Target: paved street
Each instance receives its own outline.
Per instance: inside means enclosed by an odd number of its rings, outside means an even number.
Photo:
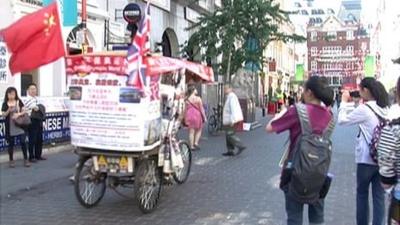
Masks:
[[[0,225],[75,224],[136,224],[141,225],[150,224],[154,225],[203,224],[265,224],[272,225],[285,224],[285,215],[283,194],[278,188],[279,169],[278,162],[283,151],[283,145],[286,139],[286,135],[267,135],[262,127],[257,130],[240,134],[244,142],[248,144],[248,150],[238,157],[234,158],[224,158],[220,155],[224,149],[224,136],[210,137],[201,143],[202,151],[194,153],[194,162],[191,175],[187,183],[180,186],[165,187],[162,194],[160,205],[156,211],[148,215],[143,215],[131,199],[124,198],[118,195],[113,190],[108,189],[102,201],[96,208],[86,209],[80,206],[75,197],[72,184],[68,180],[77,157],[69,152],[65,152],[49,156],[47,161],[34,164],[32,168],[22,168],[22,162],[17,162],[17,169],[9,169],[6,164],[1,164],[0,181]],[[326,224],[333,225],[355,225],[355,169],[353,147],[357,129],[337,127],[333,139],[335,144],[332,166],[332,172],[336,177],[326,202]],[[124,194],[133,197],[133,190],[121,190]],[[267,119],[260,120],[264,127]]]

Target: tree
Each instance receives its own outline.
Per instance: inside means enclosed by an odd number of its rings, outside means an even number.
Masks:
[[[289,17],[290,12],[281,10],[279,4],[275,4],[273,0],[222,0],[223,7],[217,9],[212,13],[206,14],[202,14],[198,22],[186,29],[195,31],[194,33],[184,48],[184,51],[194,54],[200,54],[203,60],[210,59],[215,59],[219,56],[222,56],[222,61],[214,65],[217,69],[219,74],[226,74],[225,80],[229,82],[231,73],[242,67],[247,62],[251,62],[262,67],[265,58],[263,51],[271,41],[281,41],[285,42],[292,41],[304,41],[305,37],[294,34],[286,34],[279,29],[280,24],[290,23]],[[256,48],[249,47],[249,40],[257,44]],[[197,48],[197,52],[192,51]]]

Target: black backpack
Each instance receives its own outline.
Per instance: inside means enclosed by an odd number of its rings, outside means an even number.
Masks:
[[[330,137],[335,126],[333,116],[332,118],[322,135],[314,134],[313,135],[307,109],[305,104],[296,104],[296,108],[299,118],[301,126],[301,134],[297,139],[296,144],[289,158],[289,163],[291,163],[291,176],[288,188],[288,194],[296,200],[304,204],[312,204],[320,199],[320,193],[326,181],[331,160],[332,150],[332,144]]]

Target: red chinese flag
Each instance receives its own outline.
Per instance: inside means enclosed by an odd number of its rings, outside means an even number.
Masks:
[[[57,1],[38,11],[25,16],[5,29],[0,31],[0,35],[2,35],[8,47],[12,54],[10,60],[9,65],[11,73],[13,74],[34,69],[54,61],[66,55],[61,32],[61,25],[57,5]]]

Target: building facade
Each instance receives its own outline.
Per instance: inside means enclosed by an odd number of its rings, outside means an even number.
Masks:
[[[221,0],[201,0],[196,2],[181,0],[151,0],[151,47],[152,51],[160,51],[164,56],[180,57],[181,46],[190,39],[191,32],[185,29],[195,22],[201,14],[211,11],[216,7],[221,7]],[[126,46],[129,41],[126,30],[126,23],[122,18],[122,10],[127,4],[131,2],[140,4],[144,8],[146,2],[141,0],[109,0],[103,1],[91,0],[87,0],[87,5],[88,19],[87,23],[89,47],[90,51],[96,52],[112,50],[114,46]],[[5,89],[10,86],[16,87],[19,92],[25,95],[26,87],[29,83],[34,82],[38,84],[40,96],[66,96],[66,80],[64,58],[57,61],[33,70],[24,72],[13,76],[7,70],[7,75],[0,80],[0,93],[4,93]],[[0,11],[1,18],[0,23],[0,29],[5,28],[23,16],[33,12],[41,8],[43,4],[41,0],[3,0],[1,4]],[[80,31],[81,0],[78,0],[78,25],[74,27],[63,27],[63,37],[66,43],[66,48],[69,54],[77,54],[81,52]]]
[[[296,44],[293,42],[289,42],[285,43],[281,41],[272,41],[263,52],[267,60],[265,63],[264,72],[265,76],[264,80],[260,79],[260,90],[259,96],[268,95],[268,98],[271,100],[277,89],[288,93],[291,89],[291,80],[294,76],[295,66],[297,61],[299,57],[296,53]],[[288,34],[294,34],[296,31],[294,23],[283,23],[279,25],[279,30]],[[280,4],[281,9],[286,10],[290,10],[291,1],[287,0],[280,0],[275,2]]]
[[[7,76],[0,81],[0,93],[4,93],[5,89],[10,86],[14,86],[22,95],[26,95],[26,89],[28,84],[33,82],[37,84],[39,88],[39,92],[40,96],[48,97],[55,96],[64,96],[66,93],[66,80],[64,59],[60,59],[55,62],[45,65],[31,71],[25,71],[12,76],[7,68]],[[102,51],[104,44],[104,27],[105,21],[109,19],[107,12],[100,8],[95,0],[88,0],[87,6],[88,18],[87,24],[88,32],[88,39],[90,47],[93,51]],[[43,7],[43,2],[40,0],[5,0],[1,2],[0,13],[1,17],[0,24],[0,29],[7,27],[20,18],[30,13],[34,12]],[[77,26],[73,27],[62,27],[62,35],[68,51],[73,51],[81,46],[78,45]],[[78,10],[80,13],[80,5],[78,2]],[[78,24],[80,20],[78,17]]]
[[[400,57],[400,41],[397,34],[400,34],[400,12],[398,9],[398,2],[395,0],[380,0],[378,1],[368,2],[368,7],[362,10],[362,14],[361,15],[362,19],[367,26],[371,37],[371,54],[375,56],[375,68],[376,76],[385,86],[388,90],[394,87],[398,77],[400,74],[400,66],[393,63],[393,60]]]
[[[365,56],[369,54],[369,47],[370,41],[369,37],[364,29],[362,29],[359,23],[351,22],[344,23],[334,16],[330,16],[323,24],[315,26],[308,26],[307,31],[308,67],[309,74],[312,76],[324,76],[328,78],[331,86],[338,88],[342,86],[353,88],[357,88],[357,83],[363,78],[364,70],[364,62]]]

